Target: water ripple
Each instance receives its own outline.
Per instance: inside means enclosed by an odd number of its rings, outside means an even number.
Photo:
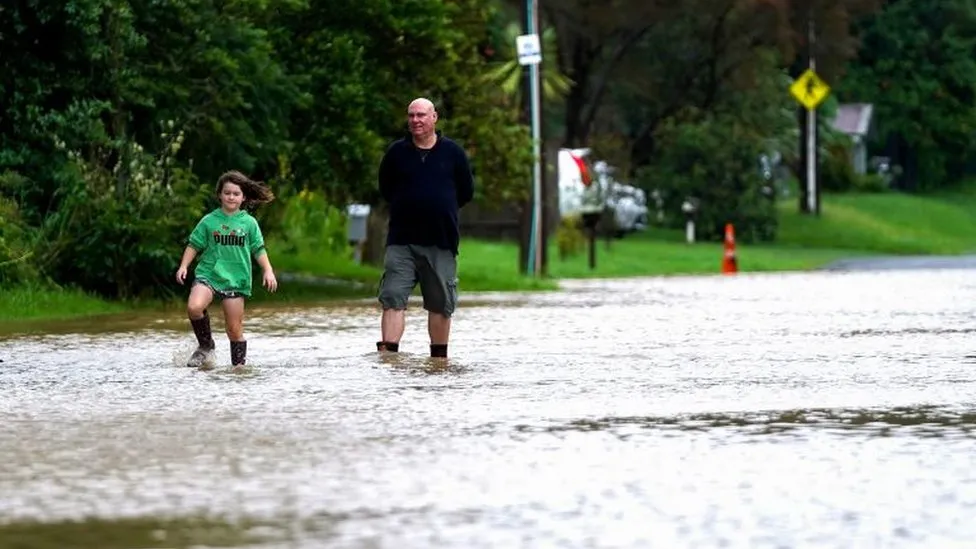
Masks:
[[[233,372],[219,314],[214,316],[218,344],[216,368],[203,372],[180,366],[194,346],[186,321],[176,312],[30,326],[0,337],[0,539],[20,539],[39,549],[81,547],[86,535],[126,540],[120,547],[186,546],[311,547],[747,547],[963,547],[975,538],[976,480],[972,465],[976,408],[972,333],[976,331],[976,289],[966,271],[877,272],[571,281],[563,293],[464,295],[453,328],[450,360],[428,359],[424,312],[414,303],[400,355],[382,358],[373,352],[379,315],[373,299],[329,305],[252,308],[248,315],[249,368]]]

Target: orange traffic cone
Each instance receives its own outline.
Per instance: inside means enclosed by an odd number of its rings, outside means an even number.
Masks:
[[[733,274],[737,272],[737,263],[735,245],[734,226],[729,222],[725,227],[724,247],[724,251],[721,268],[723,274]]]

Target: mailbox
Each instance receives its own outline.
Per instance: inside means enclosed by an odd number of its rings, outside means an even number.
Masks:
[[[368,220],[370,212],[370,206],[367,204],[351,204],[347,206],[347,237],[349,244],[353,246],[353,258],[356,263],[361,263],[363,250],[363,246],[367,238],[368,226]]]
[[[367,204],[351,204],[347,206],[347,214],[348,218],[347,225],[347,233],[348,241],[352,244],[357,244],[366,240],[367,234],[367,223],[371,207]]]

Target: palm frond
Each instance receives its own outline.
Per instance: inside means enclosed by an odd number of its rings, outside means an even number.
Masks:
[[[497,61],[491,64],[482,81],[487,85],[497,86],[514,104],[519,104],[523,91],[522,80],[524,72],[517,59],[516,38],[524,32],[522,26],[516,22],[511,22],[504,27],[502,33],[504,39],[497,49]],[[549,101],[559,100],[565,97],[573,87],[574,81],[560,71],[557,57],[558,45],[555,29],[550,27],[543,30],[540,37],[543,51],[542,74],[542,97]]]

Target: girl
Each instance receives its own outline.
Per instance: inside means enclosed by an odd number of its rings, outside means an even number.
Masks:
[[[231,171],[222,175],[217,182],[216,191],[221,206],[202,218],[191,233],[176,275],[177,283],[184,284],[189,265],[200,255],[187,304],[187,314],[199,345],[188,361],[187,366],[198,368],[213,356],[215,347],[207,308],[215,297],[220,298],[229,340],[232,366],[244,366],[246,358],[246,341],[243,335],[244,300],[252,295],[252,256],[263,269],[263,285],[273,293],[277,287],[277,281],[266,251],[258,221],[242,208],[272,201],[275,195],[262,183],[253,181],[238,171]]]

